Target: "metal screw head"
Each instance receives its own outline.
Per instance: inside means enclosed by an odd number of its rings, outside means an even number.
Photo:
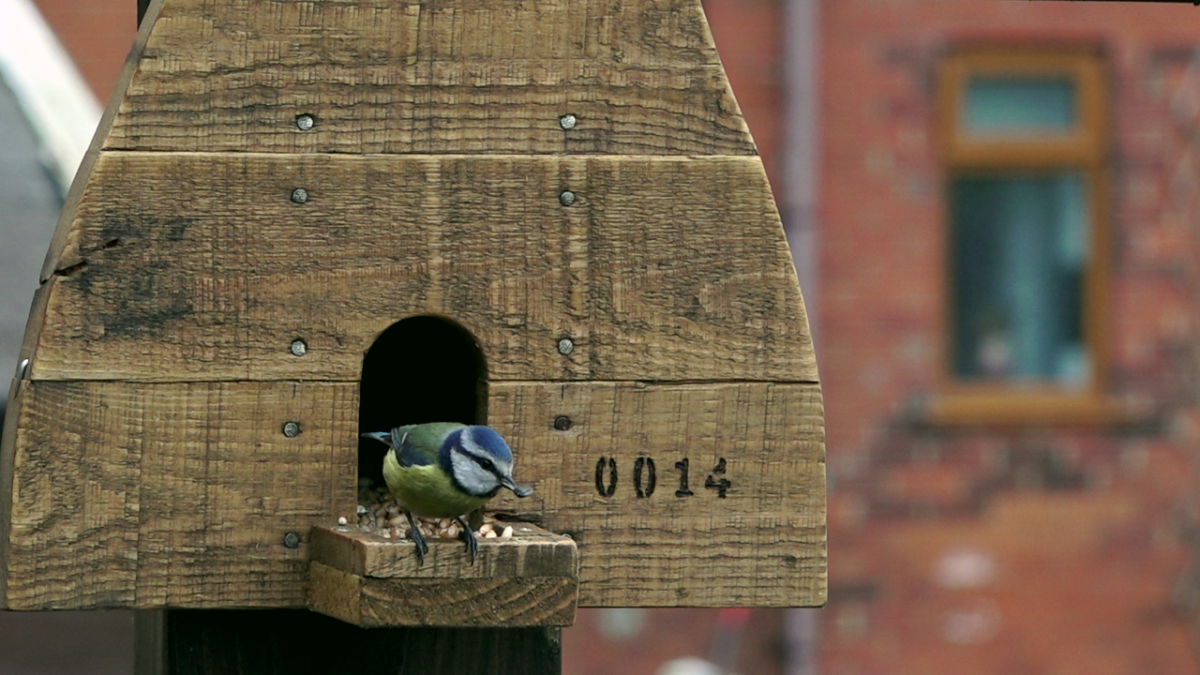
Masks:
[[[569,338],[561,338],[557,344],[557,349],[559,353],[565,356],[571,354],[574,350],[574,342]]]
[[[284,424],[282,430],[283,433],[286,437],[291,438],[297,437],[301,432],[300,426],[297,422],[289,421]]]
[[[561,431],[569,430],[572,425],[572,420],[568,417],[564,415],[560,415],[554,419],[553,424],[554,429]]]
[[[16,380],[24,380],[28,372],[30,364],[30,359],[26,358],[21,360],[18,367],[16,374]]]
[[[559,200],[561,205],[568,207],[574,204],[576,200],[576,194],[568,190],[560,193]]]
[[[305,188],[295,188],[291,195],[291,201],[298,204],[303,204],[307,202],[309,198],[309,194]]]
[[[298,129],[302,131],[307,131],[313,128],[315,124],[314,118],[308,114],[301,114],[296,117],[295,122]]]
[[[296,339],[291,343],[290,348],[291,353],[297,357],[304,356],[307,352],[307,345],[303,339]]]
[[[300,536],[295,532],[287,532],[284,537],[283,543],[286,548],[295,549],[299,547],[300,543]]]
[[[576,126],[578,121],[575,115],[571,114],[565,114],[559,118],[559,125],[564,130],[571,130]]]

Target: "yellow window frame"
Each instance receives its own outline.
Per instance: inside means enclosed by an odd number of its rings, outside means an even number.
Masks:
[[[946,187],[957,175],[976,175],[1009,170],[1073,169],[1086,176],[1089,198],[1089,254],[1083,282],[1083,339],[1092,358],[1091,379],[1085,388],[1075,388],[1046,383],[1012,382],[965,382],[954,377],[952,274],[946,274],[946,297],[942,332],[944,358],[938,390],[925,411],[930,422],[942,425],[1092,425],[1129,422],[1132,414],[1108,395],[1111,361],[1109,301],[1110,278],[1108,220],[1108,113],[1106,79],[1101,55],[1095,49],[1037,49],[1008,47],[956,50],[943,61],[938,72],[937,125]],[[979,76],[1067,77],[1076,84],[1077,125],[1071,133],[1016,136],[972,135],[959,125],[969,80]],[[948,200],[944,198],[942,222],[951,227]]]

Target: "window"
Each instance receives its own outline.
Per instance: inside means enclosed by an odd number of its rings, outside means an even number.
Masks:
[[[1103,397],[1107,362],[1105,296],[1107,291],[1104,212],[1106,171],[1105,100],[1100,58],[1091,52],[1008,50],[959,52],[948,57],[940,72],[939,124],[945,169],[946,275],[945,386],[931,413],[946,423],[1104,422],[1114,418],[1115,407]]]

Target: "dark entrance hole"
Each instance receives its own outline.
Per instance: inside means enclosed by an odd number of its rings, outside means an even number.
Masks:
[[[431,422],[455,422],[473,424],[486,422],[487,380],[486,362],[481,349],[471,333],[453,321],[435,316],[416,316],[399,321],[384,331],[370,347],[364,359],[360,391],[359,433],[381,431],[404,425]],[[382,463],[386,448],[380,443],[359,437],[359,478],[370,478],[378,485],[382,484]]]

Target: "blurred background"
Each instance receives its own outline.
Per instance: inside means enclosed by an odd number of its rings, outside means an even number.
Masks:
[[[564,631],[564,674],[695,675],[726,672],[774,675],[974,674],[1134,675],[1199,673],[1197,618],[1200,614],[1200,494],[1196,466],[1200,413],[1200,8],[1184,4],[975,0],[706,0],[705,5],[729,78],[761,152],[785,222],[810,315],[826,399],[829,491],[829,605],[823,610],[580,610],[577,625]],[[0,364],[13,369],[26,315],[64,192],[111,92],[135,31],[136,0],[0,0]],[[132,672],[132,623],[129,613],[0,614],[0,674]]]

